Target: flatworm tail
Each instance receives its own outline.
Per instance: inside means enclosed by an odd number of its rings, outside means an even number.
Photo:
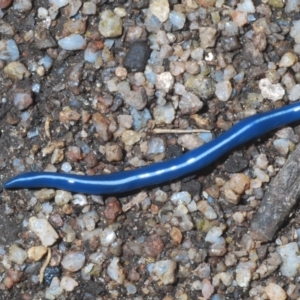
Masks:
[[[300,120],[300,101],[296,103],[267,112],[262,113],[246,118],[235,125],[225,133],[210,142],[179,157],[166,161],[153,164],[142,168],[105,175],[86,176],[82,175],[66,174],[43,172],[30,172],[19,175],[11,179],[4,184],[4,188],[8,189],[21,188],[55,188],[69,191],[77,193],[94,194],[112,194],[121,193],[167,182],[189,174],[201,169],[210,164],[234,148],[242,144],[281,126]]]

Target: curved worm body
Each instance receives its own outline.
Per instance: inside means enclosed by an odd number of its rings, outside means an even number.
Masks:
[[[8,189],[17,188],[55,188],[69,191],[77,193],[94,194],[112,194],[121,193],[167,182],[189,174],[199,170],[215,161],[229,151],[242,144],[281,126],[300,120],[300,101],[293,104],[277,109],[248,117],[235,125],[229,130],[220,136],[204,145],[181,156],[170,160],[153,164],[142,168],[105,175],[86,176],[82,175],[52,173],[48,172],[30,172],[19,175],[11,179],[4,184],[4,188]]]

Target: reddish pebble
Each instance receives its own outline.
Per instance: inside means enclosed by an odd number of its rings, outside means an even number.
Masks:
[[[5,286],[8,290],[9,289],[13,287],[14,283],[14,282],[11,277],[7,276],[6,276],[2,282]]]
[[[50,215],[49,220],[50,224],[54,227],[57,228],[59,228],[63,225],[63,221],[60,215],[58,214],[52,214],[54,215]]]
[[[12,0],[0,0],[0,9],[4,9],[10,6],[12,2]]]
[[[151,234],[146,240],[144,246],[144,250],[148,256],[155,257],[157,257],[162,251],[164,247],[164,244],[161,238],[158,234]]]
[[[22,278],[23,274],[22,272],[16,270],[10,269],[9,271],[8,269],[8,274],[12,281],[15,282],[20,282]]]
[[[68,151],[66,153],[66,159],[67,157],[68,161],[73,162],[77,162],[81,160],[82,158],[81,153],[81,149],[78,147],[74,146],[70,146],[69,148],[68,146]]]
[[[202,283],[203,283],[202,292],[203,295],[205,299],[210,299],[210,298],[214,292],[214,288],[209,279],[205,278]]]
[[[59,121],[63,123],[65,123],[71,121],[78,121],[81,117],[81,115],[74,110],[67,108],[59,113]]]
[[[97,157],[93,151],[90,151],[88,155],[86,156],[84,160],[86,163],[87,168],[91,168],[95,167],[98,163],[98,161]]]
[[[105,148],[106,158],[108,162],[114,162],[121,161],[123,157],[123,150],[118,144],[114,143],[107,143],[105,146]]]
[[[115,197],[109,197],[106,201],[106,207],[104,211],[104,215],[106,219],[109,223],[111,223],[115,222],[116,217],[122,213],[122,209],[121,205]]]
[[[92,120],[93,124],[102,141],[107,142],[111,137],[111,132],[109,131],[109,127],[110,123],[108,119],[104,118],[100,113],[95,113],[94,115],[93,113]]]
[[[24,110],[28,108],[33,102],[33,100],[31,92],[17,92],[19,93],[15,93],[14,98],[14,105],[20,110]]]

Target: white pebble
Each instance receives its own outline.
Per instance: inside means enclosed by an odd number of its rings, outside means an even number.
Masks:
[[[86,46],[86,41],[81,35],[77,34],[72,34],[58,41],[59,46],[65,50],[81,50],[85,48]]]
[[[78,285],[78,282],[73,279],[73,278],[65,276],[63,276],[60,283],[60,287],[65,290],[69,292],[73,291],[75,287],[79,286]]]
[[[155,263],[153,268],[151,272],[151,276],[152,276],[154,280],[159,280],[163,283],[162,284],[166,285],[174,283],[175,279],[175,276],[176,264],[174,261],[170,260],[165,260],[161,261],[158,261]]]
[[[240,11],[248,13],[255,13],[255,8],[253,2],[250,0],[245,0],[243,1],[237,5],[237,10]]]
[[[229,100],[230,97],[232,92],[232,88],[231,84],[229,80],[225,80],[227,81],[223,81],[216,84],[215,87],[216,87],[215,94],[220,101],[225,101]]]
[[[31,217],[29,220],[29,229],[33,231],[39,238],[40,239],[43,246],[47,247],[53,245],[59,237],[57,233],[46,219],[39,219],[35,217]]]
[[[82,252],[74,252],[66,254],[61,262],[61,264],[63,267],[65,269],[71,272],[75,272],[81,269],[83,266],[85,262],[85,254]]]
[[[299,248],[297,242],[293,242],[288,244],[277,247],[276,250],[279,254],[282,260],[282,264],[280,268],[280,271],[283,276],[292,277],[296,276],[300,267],[300,263]]]
[[[49,0],[49,4],[52,6],[53,5],[59,8],[63,7],[69,4],[69,0]]]
[[[119,258],[115,257],[114,257],[109,265],[107,269],[107,273],[110,278],[120,284],[123,284],[125,279],[125,274],[124,270],[119,264]]]
[[[259,81],[259,87],[261,91],[263,98],[266,98],[271,100],[274,101],[280,100],[284,96],[285,92],[284,88],[279,83],[277,84],[272,84],[268,78],[264,78]]]
[[[188,192],[184,191],[183,191],[181,192],[180,192],[172,194],[171,199],[172,203],[177,206],[177,205],[182,204],[188,205],[191,201],[191,196]]]
[[[219,227],[214,226],[214,227],[211,228],[208,232],[205,238],[205,241],[212,243],[215,243],[222,234],[222,229]]]
[[[149,10],[160,22],[164,22],[168,20],[170,10],[169,5],[169,1],[167,0],[154,0],[150,5]]]
[[[175,28],[177,30],[182,29],[184,27],[185,21],[186,20],[185,16],[182,12],[176,11],[171,11],[169,15],[169,18],[172,24]]]
[[[105,228],[104,230],[100,232],[100,238],[101,244],[102,246],[107,247],[111,245],[116,239],[117,238],[115,232],[110,228]]]

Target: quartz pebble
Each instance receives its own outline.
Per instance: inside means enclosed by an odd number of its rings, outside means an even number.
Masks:
[[[290,145],[290,141],[287,139],[278,139],[274,140],[273,144],[276,149],[281,155],[286,156],[288,154]]]
[[[298,254],[299,252],[299,248],[297,243],[296,242],[292,242],[285,245],[280,246],[276,248],[276,250],[279,254],[281,258],[282,262],[282,264],[280,268],[280,272],[281,272],[283,276],[292,277],[296,276],[298,270],[300,266],[300,258]]]
[[[300,84],[296,84],[290,89],[288,97],[290,101],[297,101],[299,99],[300,89]]]
[[[230,81],[227,80],[216,84],[215,86],[216,88],[215,93],[217,97],[220,101],[228,101],[231,95],[232,91],[232,87]]]
[[[12,61],[19,59],[19,50],[17,45],[15,41],[12,39],[7,40],[1,39],[0,44],[0,58],[1,60]]]
[[[28,108],[29,106],[33,104],[33,100],[31,92],[16,92],[18,93],[14,93],[14,99],[13,97],[14,105],[20,110],[24,110]]]
[[[107,273],[110,278],[120,284],[123,284],[125,279],[125,272],[123,268],[119,265],[119,258],[115,257],[111,260],[111,261],[107,268]]]
[[[66,204],[73,199],[72,194],[70,192],[59,190],[57,190],[55,196],[55,202],[58,206],[62,206]]]
[[[61,263],[64,269],[71,272],[75,272],[79,270],[84,266],[85,260],[85,254],[81,252],[72,252],[65,255],[62,260]]]
[[[26,251],[25,251],[15,244],[14,244],[10,246],[8,254],[8,259],[12,262],[21,265],[23,264],[27,257],[27,255]]]
[[[116,239],[117,237],[114,231],[110,228],[105,228],[104,230],[100,232],[100,236],[101,244],[102,246],[107,247],[111,245]]]
[[[245,0],[243,1],[237,5],[237,10],[248,13],[255,13],[255,8],[253,3],[252,0]]]
[[[122,20],[120,17],[110,10],[104,10],[104,11],[100,13],[99,32],[105,37],[112,38],[120,36],[122,33]]]
[[[46,247],[53,245],[59,237],[57,233],[46,219],[39,219],[35,217],[31,217],[29,220],[29,227],[39,238],[40,239],[43,246]]]
[[[174,261],[170,260],[161,260],[163,261],[158,261],[155,263],[151,272],[151,276],[152,276],[154,280],[160,280],[162,284],[166,285],[174,283],[175,279],[175,276],[176,264]]]
[[[277,84],[272,84],[268,78],[264,78],[259,81],[259,87],[261,91],[263,97],[271,100],[274,101],[280,100],[284,96],[285,92],[284,88],[279,83]]]
[[[197,113],[203,106],[203,102],[195,95],[192,93],[185,93],[181,98],[180,102],[179,103],[179,107],[181,111],[182,114],[187,114],[189,115]]]
[[[185,15],[181,12],[177,11],[171,11],[169,15],[170,22],[171,22],[175,30],[179,30],[183,28],[185,23],[186,19]]]
[[[271,282],[266,286],[265,291],[268,296],[270,300],[283,300],[287,299],[287,296],[284,290],[280,286],[276,284]]]
[[[170,103],[165,104],[167,105],[162,106],[158,105],[154,108],[153,112],[154,118],[156,122],[158,125],[165,124],[171,124],[175,118],[175,110],[172,104]]]
[[[79,34],[72,34],[58,41],[59,46],[63,49],[66,50],[80,50],[85,49],[86,45],[86,42],[84,38]]]
[[[167,0],[154,0],[150,5],[149,9],[152,14],[161,22],[165,22],[168,19],[170,10],[169,3],[169,1]]]
[[[64,275],[61,279],[60,286],[63,290],[65,290],[69,292],[73,291],[78,285],[78,282],[73,279],[73,278],[65,276]]]
[[[207,202],[208,201],[202,200],[204,201],[200,201],[197,203],[197,207],[200,212],[203,213],[207,220],[213,220],[217,218],[217,215],[214,210]]]
[[[27,11],[31,10],[32,6],[32,0],[14,0],[13,5],[13,9],[17,11]]]
[[[162,73],[157,75],[156,84],[157,89],[159,89],[167,93],[173,88],[174,82],[174,78],[170,72],[164,72]]]
[[[46,289],[46,291],[45,295],[46,299],[50,299],[53,300],[55,299],[63,293],[63,289],[60,286],[60,282],[58,278],[56,277],[54,277],[51,281],[51,282],[50,286]]]

